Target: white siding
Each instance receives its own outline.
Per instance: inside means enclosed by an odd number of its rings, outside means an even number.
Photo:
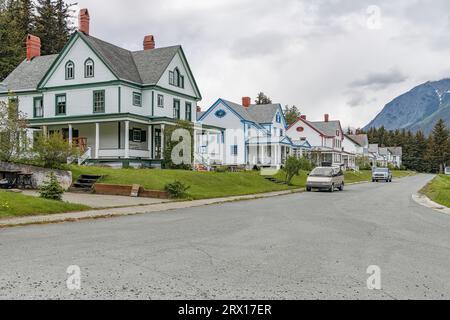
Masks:
[[[118,80],[81,38],[78,38],[62,61],[58,66],[51,77],[48,80],[45,87],[50,87],[80,84],[85,84],[115,80]],[[84,69],[84,63],[90,57],[94,62],[94,78],[85,78]],[[68,61],[74,62],[75,66],[75,76],[73,80],[66,80],[65,75],[65,66]]]
[[[193,84],[195,82],[190,78],[188,70],[184,66],[180,53],[177,53],[162,76],[157,85],[164,88],[184,94],[195,97],[196,95]],[[177,67],[180,72],[184,77],[184,89],[169,84],[169,71],[173,71]]]

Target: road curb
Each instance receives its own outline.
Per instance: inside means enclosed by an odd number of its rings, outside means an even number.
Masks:
[[[443,214],[450,215],[450,208],[448,208],[444,206],[433,201],[425,195],[417,193],[412,195],[412,199],[418,204],[422,206],[439,212]]]

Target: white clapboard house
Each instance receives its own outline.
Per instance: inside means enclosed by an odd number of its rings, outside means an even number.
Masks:
[[[79,27],[59,54],[41,56],[39,38],[31,35],[27,37],[27,57],[3,82],[0,87],[0,100],[17,99],[19,110],[27,114],[30,132],[42,132],[46,134],[59,132],[71,143],[76,144],[82,151],[81,162],[147,162],[152,165],[158,165],[162,160],[164,141],[164,130],[178,120],[196,121],[196,103],[201,99],[201,95],[181,45],[159,48],[155,48],[155,38],[151,35],[145,36],[142,51],[130,51],[119,47],[90,35],[90,17],[87,9],[81,9],[79,17]],[[201,132],[206,130],[213,135],[222,135],[220,128],[203,128]]]
[[[223,99],[219,99],[206,111],[197,113],[197,119],[200,124],[223,128],[226,130],[223,136],[223,147],[220,152],[208,150],[208,144],[211,149],[214,145],[210,143],[199,143],[199,148],[203,148],[202,151],[205,157],[213,157],[217,154],[220,154],[221,162],[226,165],[234,165],[245,166],[249,168],[256,166],[278,168],[283,165],[288,156],[293,155],[297,152],[297,148],[302,149],[309,148],[309,144],[294,145],[291,140],[286,134],[287,124],[280,104],[253,105],[249,97],[244,97],[241,104],[236,103]],[[220,150],[219,146],[213,150]]]

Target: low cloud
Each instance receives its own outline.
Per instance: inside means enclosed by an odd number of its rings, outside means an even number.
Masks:
[[[384,89],[393,84],[401,83],[409,79],[403,73],[396,69],[392,69],[388,71],[383,73],[372,73],[361,79],[354,81],[349,85],[354,88],[362,87],[369,88],[375,90],[380,90]]]

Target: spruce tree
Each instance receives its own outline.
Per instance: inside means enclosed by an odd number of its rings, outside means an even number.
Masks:
[[[443,119],[440,119],[436,124],[433,130],[432,137],[433,135],[433,143],[431,153],[431,157],[433,160],[433,164],[436,166],[440,173],[443,173],[444,169],[446,165],[447,161],[450,157],[449,131],[448,130]]]

